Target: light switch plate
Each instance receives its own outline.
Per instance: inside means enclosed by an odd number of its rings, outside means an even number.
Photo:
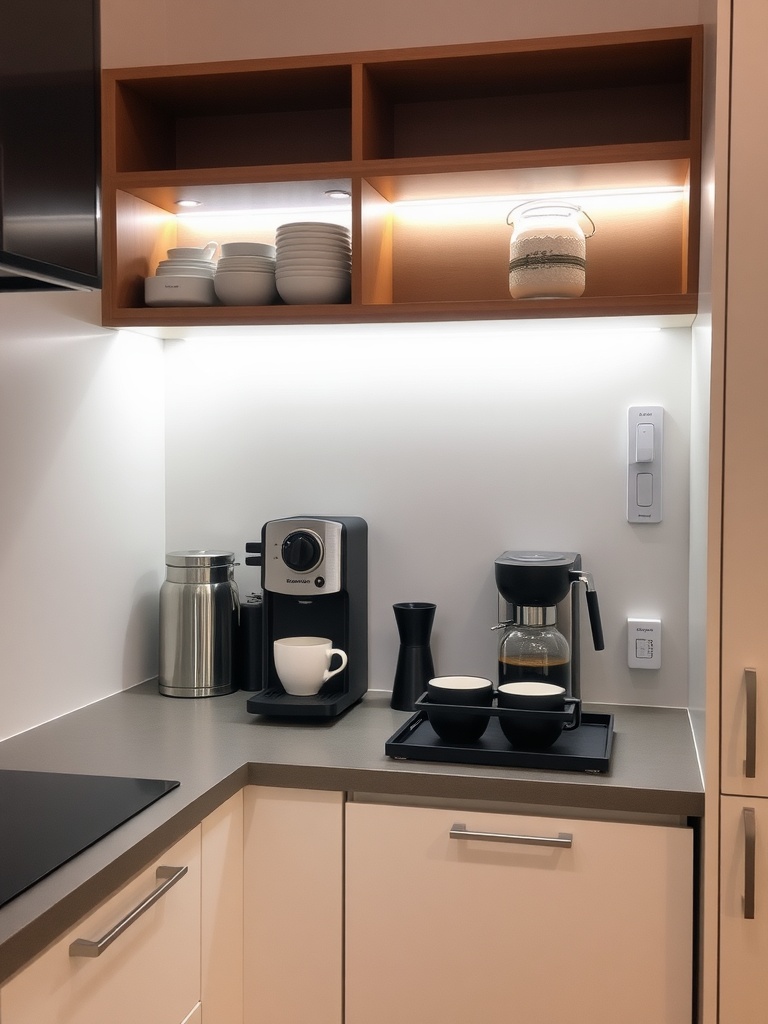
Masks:
[[[637,406],[629,408],[627,426],[627,520],[632,523],[659,523],[662,518],[662,465],[663,443],[663,408],[659,406]]]

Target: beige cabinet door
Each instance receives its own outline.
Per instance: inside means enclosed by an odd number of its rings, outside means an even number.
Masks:
[[[690,1024],[692,971],[692,836],[689,829],[352,803],[346,809],[346,1024],[424,1024],[431,1020],[443,1024],[554,1024]],[[495,839],[451,838],[456,823]]]
[[[342,1019],[343,793],[252,786],[245,789],[244,884],[244,984],[246,1024],[341,1024]]]
[[[201,906],[202,947],[201,966],[202,1005],[206,1019],[214,1024],[242,1024],[243,1018],[243,794],[241,790],[219,807],[202,822],[202,873]]]
[[[720,951],[720,1024],[748,1024],[765,1020],[768,1003],[768,977],[765,972],[768,961],[768,800],[728,797],[721,800],[721,830]]]
[[[768,796],[768,545],[765,540],[768,511],[768,434],[765,419],[768,350],[764,331],[766,270],[765,240],[768,236],[768,204],[763,200],[768,172],[768,135],[756,113],[768,108],[768,70],[765,41],[768,37],[768,4],[763,0],[733,0],[733,21],[726,361],[724,502],[723,522],[722,751],[722,792]],[[755,765],[747,766],[748,724],[754,713]],[[749,668],[755,669],[754,712],[749,709]]]
[[[199,826],[87,917],[73,931],[55,943],[0,990],[0,1020],[5,1024],[138,1024],[181,1024],[200,1001],[200,928],[201,830]],[[155,876],[158,867],[187,868],[186,873],[96,957],[70,955],[70,946],[76,939],[99,941],[148,897],[163,882]]]

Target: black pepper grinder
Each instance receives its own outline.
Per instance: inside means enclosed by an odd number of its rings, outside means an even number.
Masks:
[[[415,701],[426,691],[428,681],[435,676],[430,644],[430,637],[436,609],[436,604],[425,602],[403,602],[392,605],[400,638],[400,646],[390,706],[394,709],[408,711],[415,710]]]

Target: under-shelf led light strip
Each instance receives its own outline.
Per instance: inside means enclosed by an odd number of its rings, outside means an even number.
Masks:
[[[465,218],[474,209],[480,214],[494,206],[506,206],[510,209],[517,205],[531,201],[570,201],[580,205],[593,200],[614,200],[625,203],[634,201],[651,203],[664,200],[674,201],[689,193],[686,185],[669,185],[560,191],[552,190],[545,192],[487,196],[406,199],[393,201],[392,206],[397,214],[421,211],[426,214],[431,210],[461,210]],[[274,223],[287,219],[323,217],[333,216],[327,206],[309,206],[278,208],[256,208],[252,210],[206,211],[202,204],[192,200],[181,200],[176,204],[182,208],[176,216],[181,221],[200,224],[203,219],[222,220],[231,217],[262,218]],[[351,213],[349,206],[336,211],[337,215]]]
[[[689,191],[686,185],[671,185],[669,186],[646,186],[562,191],[552,190],[540,193],[471,197],[427,198],[408,200],[397,200],[394,204],[397,208],[456,205],[473,205],[503,203],[519,204],[530,201],[567,200],[580,202],[594,198],[623,198],[665,196],[681,196]]]

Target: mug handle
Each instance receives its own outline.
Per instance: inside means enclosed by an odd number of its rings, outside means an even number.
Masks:
[[[338,655],[341,659],[341,663],[336,669],[327,669],[323,675],[323,683],[327,682],[332,677],[341,672],[347,666],[348,660],[347,654],[342,649],[331,649],[330,655],[330,659],[332,659],[334,654]]]
[[[579,727],[581,723],[581,700],[577,698],[566,697],[565,704],[573,704],[574,706],[573,721],[564,724],[564,730],[573,730]]]

